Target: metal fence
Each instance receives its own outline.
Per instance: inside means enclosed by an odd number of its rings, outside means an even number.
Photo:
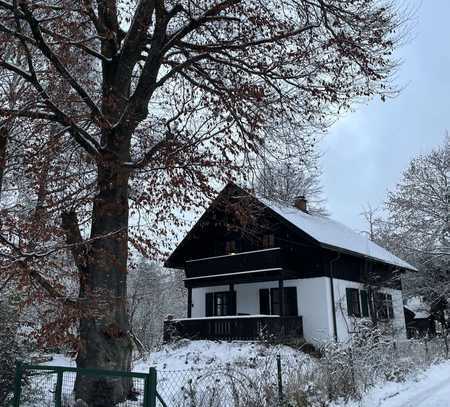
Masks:
[[[278,354],[275,358],[269,358],[264,366],[253,367],[249,366],[230,366],[183,370],[159,370],[157,389],[162,398],[169,407],[243,407],[284,405],[283,400],[282,360]]]
[[[93,369],[81,369],[69,367],[17,364],[15,377],[13,407],[71,407],[76,405],[73,393],[76,377],[95,376],[99,381],[99,397],[101,398],[101,388],[102,378],[105,386],[111,386],[111,379],[129,378],[132,382],[132,400],[126,400],[116,405],[118,407],[230,407],[273,406],[273,400],[277,400],[276,404],[282,405],[283,395],[281,358],[277,356],[268,360],[264,367],[257,369],[250,367],[235,368],[236,366],[210,369],[164,370],[157,372],[155,368],[150,368],[148,373],[123,372]],[[97,405],[94,401],[95,405],[106,407],[101,402]]]
[[[133,391],[130,395],[130,399],[120,403],[120,407],[155,407],[158,397],[156,389],[157,378],[155,368],[150,368],[148,373],[141,373],[114,371],[94,369],[82,369],[67,367],[35,365],[29,365],[18,362],[16,367],[14,397],[12,404],[15,407],[23,406],[36,407],[48,407],[52,406],[59,407],[67,407],[75,405],[73,394],[76,376],[80,380],[86,377],[96,377],[98,381],[98,388],[95,396],[98,400],[93,403],[99,406],[103,405],[101,401],[114,385],[114,380],[119,380],[126,378],[132,381],[132,387]],[[23,392],[24,386],[27,391]]]
[[[179,370],[149,368],[149,373],[136,373],[62,367],[22,365],[18,364],[16,372],[14,407],[71,407],[76,406],[73,394],[76,377],[93,376],[103,380],[106,390],[114,378],[128,378],[132,380],[133,400],[125,400],[114,407],[285,407],[293,405],[307,405],[312,395],[322,402],[329,402],[341,397],[356,397],[382,379],[400,381],[405,374],[448,358],[446,343],[438,337],[432,340],[413,340],[394,342],[371,355],[366,348],[330,349],[317,359],[285,355],[281,357],[275,354],[258,360],[246,359],[238,360],[229,365],[194,368]],[[91,403],[95,407],[111,407],[109,403],[105,404]],[[301,397],[303,404],[293,403]],[[98,380],[100,393],[102,381]]]

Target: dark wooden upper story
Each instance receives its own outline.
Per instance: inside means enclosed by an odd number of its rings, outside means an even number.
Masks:
[[[212,204],[175,250],[166,262],[166,266],[185,270],[187,287],[273,280],[282,277],[283,279],[328,276],[332,271],[333,277],[354,281],[389,281],[398,288],[401,280],[392,276],[402,270],[391,264],[340,248],[332,247],[322,244],[263,204],[256,198],[233,184],[229,184]]]

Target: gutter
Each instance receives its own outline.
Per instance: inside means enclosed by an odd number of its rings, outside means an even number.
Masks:
[[[331,299],[331,307],[333,319],[333,333],[334,341],[336,342],[338,341],[337,328],[336,309],[335,305],[334,286],[333,277],[334,279],[333,272],[333,264],[341,258],[341,253],[338,252],[336,257],[330,260],[329,265],[329,277],[330,281]]]

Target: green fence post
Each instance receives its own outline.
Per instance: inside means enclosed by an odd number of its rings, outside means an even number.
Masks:
[[[55,407],[61,407],[62,405],[62,394],[63,374],[63,370],[58,368],[57,373],[57,379],[55,393]]]
[[[282,376],[281,363],[281,359],[280,355],[277,355],[277,369],[278,385],[278,389],[279,403],[280,407],[283,406],[283,389]]]
[[[13,406],[16,407],[20,407],[21,389],[22,382],[23,366],[22,362],[18,361],[16,363],[15,381],[14,386],[14,397]]]
[[[148,394],[147,399],[148,407],[156,407],[157,393],[157,372],[155,368],[151,367],[149,370],[148,382],[148,386],[147,390]]]
[[[147,376],[144,380],[144,388],[143,403],[143,407],[148,407],[149,403],[148,402],[149,384],[149,377]]]

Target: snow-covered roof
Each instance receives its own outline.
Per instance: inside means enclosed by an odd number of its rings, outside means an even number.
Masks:
[[[415,296],[408,299],[405,306],[415,314],[413,318],[427,318],[430,316],[429,307],[424,303],[423,299],[419,296]]]
[[[294,207],[283,206],[263,198],[258,198],[258,200],[289,222],[322,244],[336,248],[345,250],[368,257],[396,266],[412,270],[416,270],[413,266],[397,257],[385,249],[370,240],[365,236],[336,221],[326,217],[308,214]]]

